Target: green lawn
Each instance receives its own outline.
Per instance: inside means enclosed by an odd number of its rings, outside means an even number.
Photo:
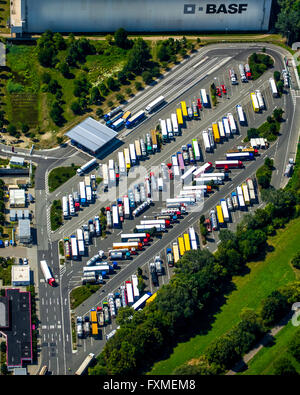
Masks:
[[[289,263],[295,252],[295,246],[300,244],[300,218],[290,222],[286,228],[278,231],[277,235],[269,239],[269,244],[274,247],[274,251],[269,253],[264,261],[254,262],[248,264],[250,272],[243,276],[233,278],[235,289],[227,298],[226,302],[215,316],[215,320],[207,333],[196,335],[187,341],[179,343],[174,349],[169,358],[156,363],[148,374],[171,374],[174,369],[194,358],[198,358],[201,354],[212,341],[226,332],[239,322],[239,317],[241,310],[245,307],[257,309],[262,299],[268,295],[274,290],[283,285],[296,279],[296,275]],[[201,323],[195,322],[194,326],[199,325],[199,333],[201,329]]]
[[[290,320],[289,323],[275,336],[274,341],[275,344],[271,346],[262,348],[253,358],[248,364],[248,369],[244,372],[239,374],[248,375],[270,375],[274,374],[274,363],[280,358],[284,356],[288,358],[292,363],[298,372],[300,374],[300,363],[296,361],[294,357],[290,355],[287,349],[290,341],[298,328],[292,325]]]
[[[63,215],[62,204],[60,200],[54,200],[50,210],[50,214],[51,230],[54,231],[58,229],[63,223]]]
[[[54,191],[72,177],[76,174],[76,170],[80,167],[78,166],[71,166],[69,167],[59,167],[52,170],[49,174],[48,181],[49,191],[52,192]]]

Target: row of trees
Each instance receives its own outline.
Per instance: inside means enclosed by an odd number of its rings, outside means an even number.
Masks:
[[[279,12],[275,26],[277,30],[285,37],[287,38],[287,44],[289,45],[295,41],[299,41],[300,37],[300,0],[277,0],[279,8]]]

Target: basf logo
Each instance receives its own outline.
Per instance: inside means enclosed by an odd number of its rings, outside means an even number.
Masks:
[[[201,6],[199,7],[194,4],[185,4],[184,7],[184,14],[194,14],[197,12],[201,12],[201,13],[205,12],[207,14],[241,14],[247,11],[248,7],[248,4],[238,4],[234,3],[230,4],[223,4],[207,3],[205,7]]]

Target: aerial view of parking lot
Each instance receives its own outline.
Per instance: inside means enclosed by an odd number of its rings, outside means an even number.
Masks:
[[[135,375],[148,389],[199,390],[201,381],[185,381],[181,376],[260,375],[296,376],[300,374],[300,154],[300,0],[199,1],[194,4],[179,0],[9,0],[0,1],[0,375],[102,376],[103,389],[135,392],[138,382],[124,380]],[[152,383],[151,375],[161,376],[162,380]],[[107,381],[107,376],[117,376],[116,381]]]

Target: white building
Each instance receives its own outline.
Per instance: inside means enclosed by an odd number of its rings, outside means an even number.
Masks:
[[[12,270],[11,274],[12,284],[14,286],[26,286],[30,285],[30,267],[27,265],[12,265]]]
[[[25,207],[26,203],[26,199],[25,190],[23,189],[10,189],[9,193],[10,197],[10,207]]]

